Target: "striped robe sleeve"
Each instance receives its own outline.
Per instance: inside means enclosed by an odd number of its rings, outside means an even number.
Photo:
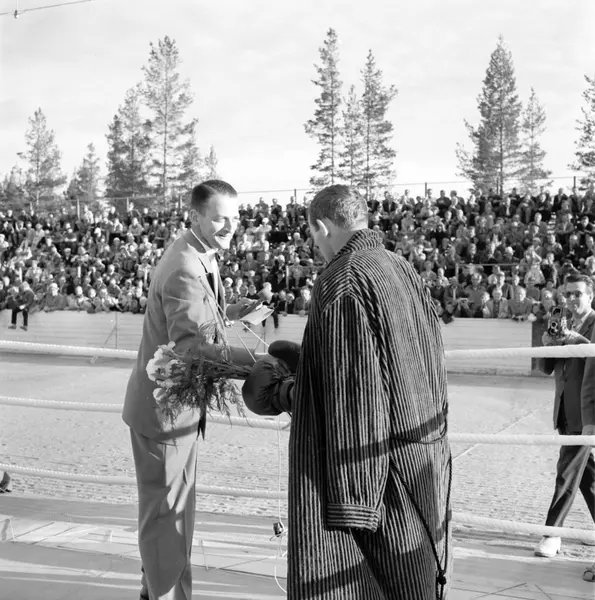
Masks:
[[[366,312],[358,300],[348,294],[336,300],[324,310],[319,330],[323,363],[320,400],[324,408],[326,427],[325,431],[327,480],[326,520],[328,527],[361,529],[375,531],[381,522],[381,508],[389,467],[389,417],[388,402],[374,340]]]

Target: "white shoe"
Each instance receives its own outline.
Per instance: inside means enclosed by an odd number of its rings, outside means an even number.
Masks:
[[[561,546],[561,537],[543,537],[542,539],[535,549],[534,554],[539,557],[552,558],[556,556],[560,552]]]

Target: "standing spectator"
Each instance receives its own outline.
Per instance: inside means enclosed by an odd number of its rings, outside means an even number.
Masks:
[[[595,435],[595,385],[591,359],[589,371],[585,369],[586,358],[546,358],[537,360],[539,369],[547,375],[555,374],[555,397],[553,421],[554,428],[562,435]],[[546,518],[545,526],[562,527],[579,489],[584,497],[592,518],[595,524],[595,459],[589,445],[577,446],[562,446],[560,450],[554,494]],[[565,280],[565,289],[569,309],[572,315],[572,328],[562,338],[552,338],[545,332],[542,341],[545,346],[589,343],[595,335],[595,312],[591,306],[594,296],[592,279],[580,274],[570,274]],[[557,537],[544,537],[535,550],[535,555],[550,558],[557,555],[561,547],[561,539]]]

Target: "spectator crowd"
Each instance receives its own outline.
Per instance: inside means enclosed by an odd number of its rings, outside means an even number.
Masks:
[[[512,191],[501,196],[490,191],[462,198],[455,191],[435,197],[430,189],[424,197],[412,197],[407,190],[399,198],[386,191],[382,197],[369,199],[369,227],[382,235],[387,249],[405,257],[419,272],[446,324],[456,318],[485,318],[544,321],[554,306],[564,306],[563,280],[570,271],[579,271],[595,277],[595,190],[592,183],[586,191],[559,189],[554,195],[542,187],[537,195]],[[164,251],[190,224],[188,210],[155,211],[146,208],[139,210],[131,205],[127,214],[121,214],[113,207],[96,214],[86,209],[79,217],[63,209],[59,214],[39,215],[32,213],[0,212],[0,310],[11,310],[11,327],[16,328],[19,312],[26,331],[30,312],[64,310],[93,313],[115,311],[144,314],[151,274]],[[293,199],[283,206],[277,200],[242,206],[240,225],[230,249],[219,258],[227,301],[233,303],[244,297],[258,299],[275,308],[275,326],[283,314],[308,315],[311,289],[324,263],[309,235],[306,213],[307,203]]]

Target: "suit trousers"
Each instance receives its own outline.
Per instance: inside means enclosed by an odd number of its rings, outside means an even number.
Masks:
[[[592,518],[595,524],[595,459],[593,449],[589,446],[561,446],[557,466],[557,471],[554,494],[548,511],[545,526],[562,527],[579,489],[584,497]],[[570,435],[569,431],[559,430],[562,435]]]
[[[138,540],[143,572],[142,585],[148,591],[150,600],[191,600],[192,592],[191,553],[195,519],[195,491],[198,432],[176,439],[175,445],[161,443],[137,433],[131,429],[131,441],[136,472],[139,504],[138,521]]]

